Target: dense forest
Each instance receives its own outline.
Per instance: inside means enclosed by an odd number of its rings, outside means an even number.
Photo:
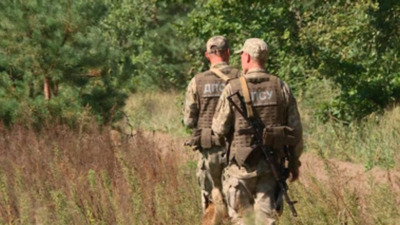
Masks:
[[[208,69],[208,63],[204,55],[206,42],[212,35],[224,35],[229,40],[232,52],[240,48],[247,38],[256,37],[264,39],[271,50],[266,70],[281,77],[291,87],[297,100],[303,124],[305,149],[301,159],[299,182],[288,183],[292,199],[297,201],[298,217],[294,218],[286,208],[278,223],[291,225],[320,224],[378,225],[398,224],[400,220],[400,65],[400,0],[292,0],[282,1],[262,0],[67,0],[61,1],[39,0],[0,0],[0,224],[18,224],[101,225],[105,224],[162,225],[200,224],[202,214],[196,170],[198,154],[183,145],[191,133],[182,126],[182,107],[186,85],[195,74]],[[115,141],[111,135],[122,123],[128,131]],[[240,56],[232,54],[229,62],[240,68]]]
[[[400,100],[400,0],[312,0],[308,1],[294,0],[283,1],[201,0],[197,1],[179,0],[100,0],[96,1],[70,0],[57,2],[42,0],[19,1],[15,0],[1,0],[0,5],[0,118],[5,124],[22,123],[38,125],[49,120],[74,125],[82,115],[94,115],[99,123],[105,124],[118,119],[126,98],[132,93],[150,90],[174,90],[183,91],[188,81],[194,74],[208,68],[204,56],[206,40],[213,35],[223,35],[227,37],[234,51],[248,38],[257,37],[264,39],[270,47],[270,58],[266,70],[283,78],[292,88],[300,101],[314,109],[313,116],[322,120],[332,119],[348,124],[391,106]],[[238,66],[239,57],[232,55],[231,64]]]

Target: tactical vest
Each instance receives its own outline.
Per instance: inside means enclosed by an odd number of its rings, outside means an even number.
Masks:
[[[281,81],[278,77],[259,72],[257,78],[246,78],[249,91],[252,102],[254,115],[260,118],[266,127],[271,127],[286,125],[285,117],[285,105],[283,93],[281,85]],[[251,152],[251,147],[254,143],[254,135],[250,126],[246,120],[241,116],[239,112],[235,111],[235,121],[232,146],[231,149],[230,159],[235,158],[239,161],[244,161],[244,159],[238,159],[243,156],[241,154]],[[243,96],[242,86],[238,78],[230,82],[232,89],[232,93],[239,92],[240,96]],[[242,107],[239,99],[235,98],[233,99],[237,105]]]
[[[200,106],[199,119],[198,117],[197,127],[198,129],[207,128],[211,128],[212,121],[219,98],[227,82],[218,77],[217,75],[209,70],[195,76],[196,82],[197,92],[199,96]],[[230,66],[222,66],[216,68],[226,75],[231,79],[236,78],[239,76],[240,71]]]

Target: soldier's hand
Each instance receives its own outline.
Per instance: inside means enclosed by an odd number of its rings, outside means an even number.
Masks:
[[[295,160],[290,160],[289,163],[290,182],[294,182],[294,181],[298,180],[299,174],[299,167],[301,166],[301,162],[297,159]]]
[[[201,149],[200,148],[198,145],[193,145],[191,146],[190,146],[193,151],[197,151]]]
[[[200,150],[200,136],[196,137],[191,137],[188,141],[187,139],[184,143],[184,146],[188,146],[194,151]]]

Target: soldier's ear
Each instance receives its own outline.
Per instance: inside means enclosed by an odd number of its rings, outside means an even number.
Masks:
[[[241,60],[241,61],[246,63],[250,62],[250,55],[249,54],[245,52],[241,52],[240,56]]]
[[[250,62],[251,61],[251,57],[249,53],[246,53],[247,57],[247,62]]]
[[[246,52],[241,53],[244,54],[246,64],[247,62],[248,64],[251,60],[251,56]]]
[[[206,50],[205,55],[205,56],[209,61],[210,59],[210,57],[208,52]]]

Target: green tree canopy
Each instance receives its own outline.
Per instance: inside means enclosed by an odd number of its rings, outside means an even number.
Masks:
[[[366,116],[372,112],[381,110],[390,104],[399,100],[399,78],[399,46],[400,42],[398,34],[400,27],[400,2],[391,0],[387,1],[366,0],[362,1],[339,1],[335,0],[321,1],[300,1],[296,0],[286,1],[240,1],[236,0],[226,1],[198,1],[196,7],[189,15],[183,29],[192,41],[193,51],[188,55],[191,60],[201,66],[200,53],[206,40],[212,35],[221,34],[227,36],[235,50],[239,47],[246,38],[257,37],[264,39],[270,47],[270,58],[267,67],[268,71],[282,77],[297,91],[305,91],[310,90],[313,95],[319,95],[318,90],[312,90],[316,87],[313,83],[325,79],[331,80],[339,91],[324,102],[317,103],[324,117],[335,117],[342,120],[349,121]],[[238,57],[233,57],[233,63],[237,65]]]
[[[100,2],[74,1],[59,2],[55,4],[45,1],[17,1],[7,0],[0,3],[2,18],[0,24],[0,72],[2,76],[0,87],[0,104],[10,105],[1,109],[0,116],[10,120],[14,119],[12,114],[25,112],[31,116],[44,117],[56,115],[60,118],[71,119],[70,115],[77,113],[78,108],[88,105],[99,114],[102,119],[107,119],[110,109],[114,106],[120,104],[118,98],[120,94],[116,88],[112,86],[111,80],[113,71],[109,72],[115,59],[119,54],[105,38],[99,25],[107,13],[107,8],[105,4]],[[47,83],[52,98],[51,101],[44,100],[44,87]],[[99,77],[95,82],[91,82],[90,77]]]
[[[335,0],[319,1],[315,0],[307,1],[292,0],[288,1],[234,0],[225,1],[209,0],[194,1],[184,0],[110,0],[88,1],[81,0],[57,2],[38,0],[25,1],[5,0],[0,2],[0,120],[9,123],[26,118],[32,118],[39,122],[49,117],[71,122],[88,108],[103,123],[119,117],[118,113],[128,93],[148,89],[183,89],[193,74],[206,69],[207,65],[204,55],[206,41],[213,35],[225,35],[230,42],[232,50],[238,49],[248,37],[258,37],[264,39],[270,47],[270,57],[266,70],[283,78],[300,95],[306,92],[306,98],[325,118],[332,117],[347,121],[363,117],[373,112],[378,111],[399,100],[400,96],[399,52],[400,42],[398,34],[400,30],[400,2],[393,0],[371,0],[353,1]],[[319,98],[321,85],[325,80],[334,91],[327,97]],[[231,56],[231,64],[239,66],[239,57]]]

